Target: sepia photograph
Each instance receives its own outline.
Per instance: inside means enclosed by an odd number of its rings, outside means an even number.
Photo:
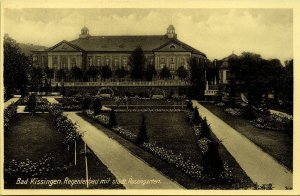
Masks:
[[[7,2],[2,2],[1,11],[2,74],[1,81],[2,112],[1,143],[1,192],[7,194],[31,192],[42,190],[39,194],[66,193],[61,191],[87,191],[83,194],[94,194],[119,190],[115,194],[128,194],[127,190],[137,190],[136,194],[146,194],[145,190],[167,191],[171,194],[176,194],[180,191],[197,191],[192,194],[203,194],[203,190],[213,190],[252,191],[269,191],[280,190],[282,194],[291,194],[295,187],[294,168],[295,164],[294,109],[294,81],[295,11],[292,7],[218,7],[215,0],[215,7],[195,6],[184,7],[152,6],[141,7],[132,5],[112,7],[99,3],[98,7],[73,7],[70,0],[66,6],[5,6]]]

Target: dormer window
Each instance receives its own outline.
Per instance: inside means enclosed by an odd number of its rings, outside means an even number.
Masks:
[[[170,45],[170,49],[175,49],[176,48],[175,45]]]

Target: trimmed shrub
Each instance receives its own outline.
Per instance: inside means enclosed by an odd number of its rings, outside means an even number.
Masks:
[[[116,115],[115,116],[115,111],[112,109],[110,113],[109,121],[109,125],[108,123],[109,128],[112,128],[117,126]]]
[[[139,146],[140,145],[144,143],[149,141],[149,139],[147,135],[147,131],[145,121],[145,115],[143,112],[142,117],[142,119],[141,126],[139,130],[139,132],[137,136],[136,142]]]
[[[82,101],[82,109],[85,110],[89,109],[91,104],[92,104],[92,101],[90,97],[86,96]]]
[[[201,128],[200,137],[208,137],[212,136],[210,134],[211,131],[206,119],[206,117],[203,117],[205,118],[201,121],[200,126]]]
[[[27,104],[28,110],[28,111],[32,113],[32,115],[34,115],[36,111],[37,103],[36,97],[35,94],[31,94],[29,97]]]
[[[245,106],[244,106],[240,109],[242,109],[242,117],[248,120],[252,120],[257,118],[257,115],[254,109],[249,105]]]
[[[99,98],[95,98],[97,99],[94,99],[93,105],[94,115],[96,115],[100,114],[102,107],[101,100]]]
[[[201,122],[201,118],[199,114],[198,109],[199,108],[195,107],[193,113],[192,120],[192,124],[195,125],[199,125]]]

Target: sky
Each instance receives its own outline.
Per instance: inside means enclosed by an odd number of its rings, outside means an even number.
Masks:
[[[48,8],[14,9],[5,8],[4,11],[4,33],[8,33],[9,36],[21,43],[30,43],[49,47],[54,45],[63,40],[71,41],[78,38],[80,31],[83,26],[87,26],[91,35],[164,35],[169,24],[174,24],[178,39],[184,42],[206,54],[209,59],[221,59],[229,55],[233,52],[238,55],[245,51],[257,53],[266,59],[277,58],[283,61],[293,58],[293,13],[292,9],[216,9],[209,8],[198,9],[174,9],[170,8],[160,9],[129,9],[125,8],[69,9]]]

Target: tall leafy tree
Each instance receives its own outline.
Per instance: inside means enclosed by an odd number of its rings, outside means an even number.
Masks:
[[[129,64],[131,68],[131,72],[130,77],[134,79],[137,79],[142,80],[144,71],[145,61],[146,63],[146,58],[144,54],[143,50],[141,46],[137,46],[135,50],[132,52],[130,57],[129,58]]]
[[[161,69],[161,70],[159,74],[160,78],[165,79],[167,79],[171,77],[171,74],[169,69],[165,66]]]
[[[191,58],[189,65],[189,79],[192,84],[189,91],[189,96],[190,98],[199,99],[204,99],[205,81],[205,65],[206,63],[203,59],[200,63],[194,56],[193,58]]]
[[[11,93],[14,91],[19,90],[23,93],[26,94],[27,90],[27,86],[29,81],[28,78],[29,68],[31,63],[29,58],[23,53],[21,51],[16,41],[8,36],[8,34],[5,34],[4,39],[4,85],[7,93]]]
[[[107,79],[111,77],[112,76],[112,72],[109,66],[102,66],[100,69],[100,74],[102,79]]]
[[[147,68],[145,72],[145,76],[147,81],[152,81],[153,77],[157,74],[157,72],[154,66],[155,65],[148,64]]]
[[[188,77],[188,73],[187,69],[183,66],[180,66],[177,70],[177,74],[180,79],[182,79],[182,80],[187,78]]]
[[[123,77],[127,76],[128,72],[124,67],[123,65],[120,69],[119,67],[115,72],[115,75],[119,78],[125,78]]]
[[[73,67],[72,67],[71,71],[72,79],[76,81],[80,81],[81,80],[83,76],[83,72],[79,67],[75,66]]]
[[[147,133],[146,122],[145,123],[146,119],[144,112],[142,115],[142,120],[138,135],[137,136],[136,143],[140,145],[144,143],[144,142],[148,142],[149,140]]]

